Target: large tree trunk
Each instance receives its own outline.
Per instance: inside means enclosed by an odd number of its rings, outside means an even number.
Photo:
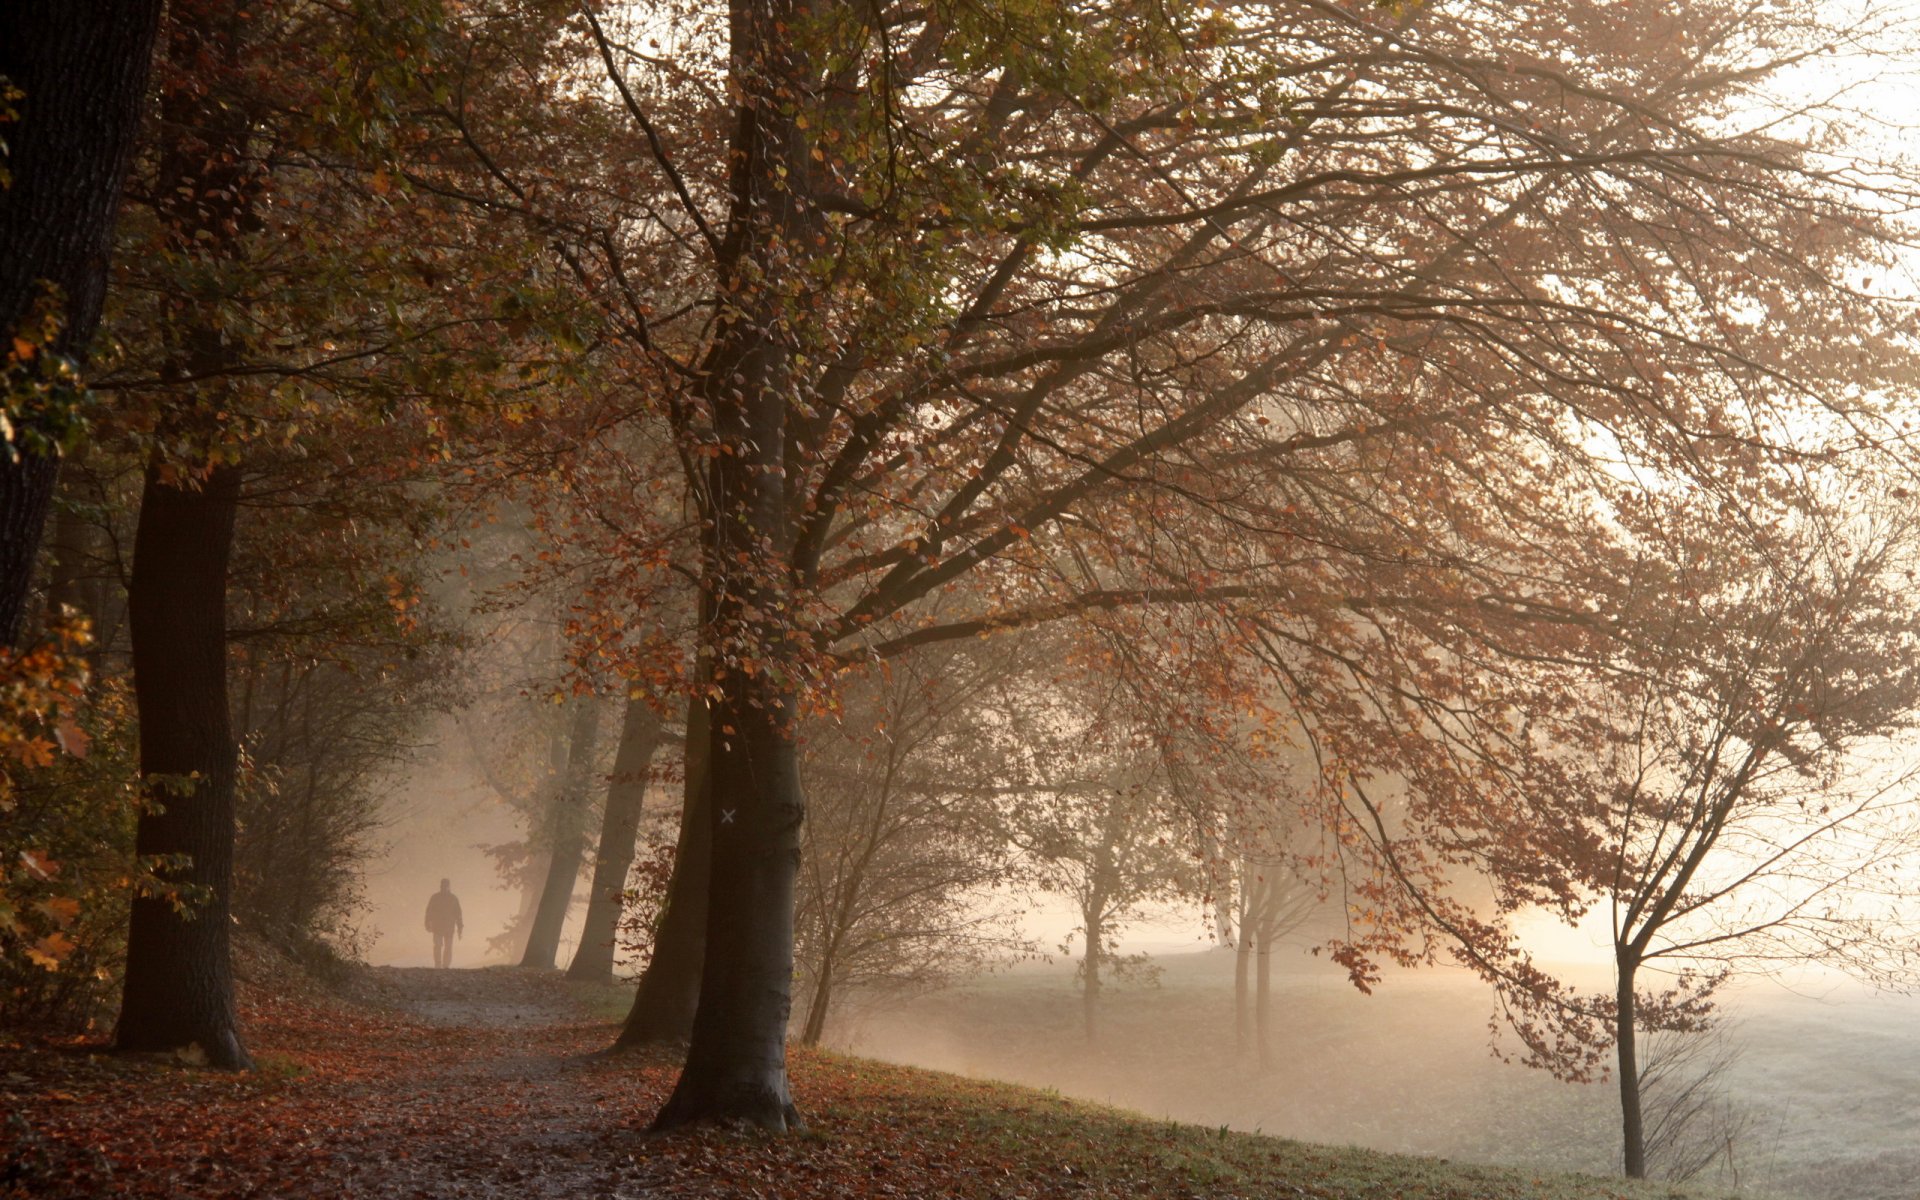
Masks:
[[[642,974],[632,1007],[615,1044],[616,1048],[687,1042],[691,1037],[704,965],[711,856],[711,788],[707,769],[710,733],[709,709],[703,696],[689,699],[686,722],[684,798],[673,871],[652,954]]]
[[[569,736],[566,765],[550,817],[551,858],[520,966],[551,970],[555,967],[565,919],[571,906],[584,855],[586,805],[593,763],[598,747],[601,705],[596,698],[586,697],[578,701]]]
[[[159,444],[171,443],[169,459],[157,452],[147,468],[128,595],[143,786],[155,807],[140,816],[136,852],[169,860],[160,878],[191,890],[186,896],[137,898],[132,905],[123,999],[116,1040],[121,1050],[164,1050],[197,1045],[211,1065],[239,1069],[251,1066],[235,1027],[230,949],[237,755],[228,700],[226,625],[228,574],[241,478],[224,437],[222,385],[201,383],[165,399]],[[212,265],[231,258],[249,218],[258,180],[247,152],[252,123],[242,95],[221,94],[203,76],[227,77],[244,58],[247,15],[237,0],[183,4],[171,25],[167,49],[170,65],[191,81],[162,97],[163,132],[155,201],[173,251]],[[177,333],[182,365],[190,377],[207,377],[234,362],[229,333],[211,304],[194,300],[185,305]]]
[[[817,99],[818,67],[806,44],[828,27],[814,20],[814,0],[736,0],[731,9],[729,81],[737,90],[728,229],[717,245],[721,315],[701,375],[719,453],[708,460],[705,565],[712,612],[703,623],[702,645],[713,652],[719,694],[713,705],[710,744],[712,859],[701,992],[686,1063],[655,1127],[711,1120],[737,1120],[777,1131],[799,1126],[784,1068],[792,982],[794,906],[804,808],[793,723],[798,719],[795,686],[805,672],[792,575],[795,534],[787,462],[789,404],[796,403],[796,299],[809,288],[807,269],[827,239],[814,237],[819,212],[810,206],[813,164],[799,117]]]
[[[1619,1093],[1621,1106],[1624,1173],[1631,1178],[1645,1178],[1647,1170],[1640,1085],[1640,1071],[1637,1059],[1635,979],[1637,964],[1622,957],[1617,969],[1616,1049]]]
[[[628,875],[631,870],[651,762],[659,741],[659,719],[645,699],[628,699],[607,793],[588,906],[580,940],[567,974],[570,979],[598,982],[612,982],[618,926]]]
[[[227,573],[239,488],[237,468],[215,468],[202,487],[193,490],[162,482],[158,468],[148,470],[136,535],[130,594],[134,683],[140,723],[140,766],[153,809],[141,815],[136,836],[139,855],[181,856],[180,864],[161,871],[163,879],[197,893],[184,914],[167,898],[143,897],[134,901],[116,1046],[127,1051],[177,1050],[196,1044],[211,1065],[242,1070],[252,1065],[235,1028],[229,941],[236,757],[227,703],[225,609]]]
[[[792,698],[761,674],[723,696],[715,708],[710,742],[712,855],[704,971],[688,1055],[674,1092],[656,1120],[656,1129],[697,1121],[737,1120],[776,1131],[799,1128],[800,1120],[789,1093],[785,1056],[793,956],[793,903],[799,863],[799,832],[804,813],[796,744],[787,725],[794,713]]]
[[[0,34],[0,76],[23,94],[5,131],[10,186],[0,187],[0,364],[5,364],[16,333],[38,344],[36,309],[45,301],[62,326],[49,346],[13,370],[0,369],[0,390],[11,390],[9,375],[30,379],[39,373],[41,353],[83,358],[98,324],[105,289],[113,220],[144,105],[162,0],[17,0],[8,5]],[[34,562],[56,484],[58,464],[51,442],[62,436],[71,395],[58,390],[26,413],[10,438],[0,438],[0,646],[15,646],[22,636]]]

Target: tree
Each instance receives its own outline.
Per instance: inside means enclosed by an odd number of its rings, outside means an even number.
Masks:
[[[1560,650],[1592,598],[1551,568],[1587,551],[1592,494],[1614,493],[1613,461],[1644,463],[1739,504],[1776,486],[1782,461],[1894,440],[1877,394],[1905,370],[1896,309],[1851,282],[1897,240],[1869,176],[1838,173],[1770,118],[1728,120],[1760,82],[1833,44],[1812,8],[1756,9],[1700,0],[1656,23],[1514,5],[1507,20],[1445,4],[1389,14],[1308,4],[844,7],[764,2],[687,13],[663,62],[593,20],[562,30],[504,6],[459,30],[458,104],[440,103],[450,158],[434,184],[540,226],[674,437],[702,528],[698,576],[713,600],[699,640],[712,655],[713,902],[701,1000],[685,1072],[660,1122],[732,1117],[779,1128],[794,1118],[782,1070],[800,805],[792,730],[842,663],[998,629],[1067,619],[1123,623],[1193,661],[1191,708],[1245,694],[1245,654],[1271,654],[1295,721],[1322,738],[1328,817],[1350,774],[1394,773],[1463,800],[1489,775],[1505,714],[1481,707],[1482,677]],[[1395,918],[1341,951],[1357,977],[1420,931]],[[1825,404],[1846,409],[1850,426],[1823,449],[1800,441],[1795,416]],[[611,75],[604,98],[555,85],[596,54]],[[975,607],[935,619],[926,604],[965,578]],[[1551,686],[1516,671],[1507,698],[1554,703]],[[1796,313],[1790,329],[1751,319],[1773,306]]]
[[[705,696],[697,693],[688,700],[686,719],[687,740],[682,805],[675,846],[674,864],[648,963],[642,974],[633,1003],[615,1043],[615,1048],[683,1043],[691,1036],[694,1015],[698,1007],[706,946],[713,793],[707,772],[711,716]]]
[[[287,505],[390,520],[408,482],[449,457],[465,421],[449,415],[515,343],[478,334],[472,291],[442,279],[442,215],[431,207],[392,204],[390,166],[404,148],[383,141],[391,81],[405,66],[360,67],[350,15],[325,5],[194,0],[171,7],[156,145],[129,189],[135,200],[121,234],[145,252],[123,271],[112,319],[128,353],[98,384],[122,397],[113,443],[145,468],[130,601],[143,756],[155,807],[142,816],[141,852],[168,856],[168,877],[194,893],[199,907],[141,900],[133,915],[119,1043],[129,1049],[165,1049],[196,1042],[217,1065],[245,1065],[232,1029],[227,947],[235,833],[234,760],[226,661],[229,562],[239,508]],[[385,591],[379,602],[400,639],[420,622],[406,564],[393,563],[349,592]],[[273,632],[315,646],[354,622],[316,598],[311,622]],[[492,341],[492,354],[470,370],[448,354]],[[414,499],[411,531],[423,534],[431,508]],[[369,553],[388,546],[372,537],[346,546]],[[350,577],[371,568],[348,553]],[[485,260],[490,246],[461,261],[470,268]],[[256,579],[253,596],[277,591]]]
[[[1871,979],[1900,981],[1915,931],[1894,903],[1907,887],[1899,867],[1920,841],[1913,815],[1913,770],[1899,766],[1900,748],[1920,714],[1920,677],[1913,665],[1920,623],[1906,594],[1916,546],[1911,515],[1902,511],[1814,531],[1812,541],[1785,538],[1768,557],[1749,559],[1676,523],[1669,536],[1683,545],[1665,559],[1685,574],[1693,606],[1648,614],[1668,653],[1633,663],[1636,678],[1614,681],[1603,698],[1613,745],[1586,782],[1603,802],[1582,828],[1607,861],[1595,897],[1609,914],[1617,982],[1611,1006],[1597,1007],[1609,1026],[1621,1103],[1624,1168],[1632,1178],[1647,1174],[1650,1146],[1641,1103],[1649,1078],[1639,1042],[1649,1032],[1691,1033],[1705,1027],[1714,989],[1734,971],[1817,963],[1850,969]],[[1673,963],[1678,979],[1663,992],[1645,989],[1646,974]]]
[[[1042,886],[1065,895],[1075,903],[1081,922],[1075,931],[1082,942],[1079,971],[1084,1032],[1089,1042],[1097,1040],[1100,999],[1108,977],[1141,972],[1147,965],[1142,957],[1119,955],[1116,943],[1126,924],[1142,919],[1142,905],[1173,898],[1192,888],[1193,851],[1169,834],[1164,779],[1121,758],[1070,786],[1050,790],[1043,784],[1035,793],[1016,802],[1007,818],[1015,830],[1014,839],[1033,863],[1033,873]]]
[[[653,756],[661,740],[660,720],[644,695],[629,695],[606,793],[585,920],[574,956],[566,972],[572,980],[612,983],[615,946],[627,880],[634,861],[643,803],[648,787]]]
[[[917,651],[844,686],[838,714],[809,721],[803,735],[802,774],[809,800],[796,905],[796,977],[806,1001],[800,1036],[805,1045],[819,1044],[835,1004],[854,991],[899,993],[939,985],[1026,948],[1008,922],[1007,904],[994,893],[1013,881],[1011,854],[999,816],[1013,782],[1004,775],[1014,756],[999,714],[1019,655],[1011,644],[961,644]]]
[[[124,988],[115,1042],[122,1051],[170,1050],[196,1044],[217,1068],[249,1069],[252,1061],[240,1043],[233,1005],[229,946],[237,758],[227,690],[227,580],[241,480],[237,459],[220,428],[221,388],[196,389],[162,410],[160,440],[185,449],[156,451],[146,470],[129,592],[134,684],[140,722],[141,772],[150,793],[136,839],[137,853],[176,860],[169,881],[191,888],[197,903],[189,910],[170,897],[136,897],[132,910]],[[172,72],[163,91],[163,136],[154,194],[173,251],[187,259],[234,259],[260,189],[260,169],[250,155],[251,106],[236,102],[223,85],[240,67],[251,31],[247,16],[221,0],[176,9],[169,23],[167,53]],[[214,378],[236,363],[211,306],[189,305],[175,327],[179,373]]]
[[[602,706],[600,698],[590,695],[574,699],[559,784],[545,814],[546,827],[540,834],[549,849],[548,864],[520,966],[554,969],[561,935],[583,864],[590,791],[597,774]]]
[[[162,0],[91,0],[85,3],[33,0],[13,7],[0,57],[0,130],[5,130],[5,159],[0,164],[0,334],[8,338],[0,377],[6,421],[0,456],[0,645],[14,647],[22,636],[33,567],[55,487],[60,450],[74,435],[79,419],[77,366],[85,357],[100,318],[107,277],[111,231],[144,106]]]
[[[1321,906],[1323,898],[1317,886],[1305,876],[1294,856],[1252,851],[1240,859],[1238,869],[1240,905],[1235,948],[1235,1024],[1237,1044],[1244,1051],[1251,1042],[1262,1070],[1272,1064],[1269,1035],[1271,1023],[1271,969],[1274,947],[1300,928]],[[1248,997],[1249,974],[1253,976],[1254,994]]]

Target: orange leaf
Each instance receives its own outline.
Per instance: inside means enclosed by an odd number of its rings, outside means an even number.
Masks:
[[[62,749],[69,755],[75,758],[85,758],[90,748],[90,735],[71,720],[60,722],[56,729],[56,737]]]

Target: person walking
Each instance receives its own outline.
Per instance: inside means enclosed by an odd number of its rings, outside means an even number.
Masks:
[[[439,890],[429,898],[425,915],[425,928],[432,933],[434,941],[434,964],[437,969],[450,967],[453,940],[458,935],[463,935],[464,929],[459,901],[450,889],[450,880],[442,878]]]

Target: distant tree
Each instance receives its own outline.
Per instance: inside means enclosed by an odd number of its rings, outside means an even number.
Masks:
[[[996,888],[1011,882],[1011,852],[997,816],[1006,799],[1006,733],[996,722],[1009,668],[1018,660],[1009,647],[964,644],[912,653],[845,686],[834,718],[809,721],[803,734],[802,779],[810,799],[796,902],[796,973],[805,1002],[800,1039],[810,1046],[822,1040],[834,1002],[852,992],[902,992],[939,985],[1023,949]]]
[[[1081,921],[1061,950],[1067,952],[1075,935],[1081,940],[1079,978],[1086,1038],[1096,1040],[1101,995],[1110,977],[1133,975],[1151,979],[1153,969],[1142,956],[1121,956],[1116,947],[1126,926],[1145,917],[1145,905],[1200,893],[1203,874],[1197,851],[1198,832],[1147,729],[1126,721],[1127,712],[1110,681],[1066,677],[1050,690],[1022,680],[1001,694],[1003,711],[1015,720],[1016,740],[1028,778],[1003,801],[1004,829],[1023,857],[1021,871],[1033,885],[1072,900]]]
[[[1525,781],[1494,804],[1443,804],[1453,829],[1415,835],[1463,863],[1493,859],[1491,912],[1447,897],[1445,886],[1407,871],[1383,823],[1374,831],[1407,894],[1456,942],[1456,954],[1494,984],[1528,1062],[1573,1079],[1590,1079],[1611,1056],[1620,1100],[1624,1171],[1642,1178],[1651,1164],[1643,1090],[1654,1076],[1639,1050],[1646,1036],[1699,1034],[1711,1027],[1716,989],[1736,974],[1817,965],[1839,968],[1876,982],[1906,986],[1915,930],[1901,867],[1920,844],[1913,769],[1901,749],[1920,715],[1920,615],[1908,594],[1920,547],[1910,506],[1877,501],[1856,482],[1825,493],[1836,507],[1729,538],[1724,507],[1684,494],[1650,497],[1620,519],[1645,549],[1606,608],[1607,653],[1546,668],[1572,688],[1569,705],[1533,711],[1513,733],[1527,754],[1508,763]],[[1526,908],[1557,912],[1571,921],[1598,907],[1609,919],[1616,982],[1611,995],[1587,996],[1538,967],[1503,919]],[[1365,822],[1375,809],[1365,781],[1348,780]],[[1410,809],[1430,821],[1437,813],[1416,787]],[[1825,470],[1811,470],[1805,486],[1819,494]],[[1661,969],[1673,974],[1657,991],[1646,978]]]
[[[627,699],[610,775],[606,783],[601,828],[597,838],[587,911],[575,952],[567,972],[569,979],[611,983],[622,905],[636,852],[644,800],[648,790],[655,753],[662,740],[661,723],[645,694],[634,694]]]
[[[1245,854],[1238,862],[1237,878],[1239,903],[1235,948],[1235,1024],[1237,1045],[1243,1052],[1251,1047],[1261,1068],[1271,1067],[1271,972],[1274,949],[1308,922],[1323,904],[1323,893],[1293,855],[1269,852]],[[1249,997],[1250,974],[1254,993]]]
[[[1644,1177],[1650,1161],[1638,1040],[1651,1031],[1703,1029],[1714,989],[1734,972],[1820,964],[1885,981],[1906,981],[1916,925],[1897,903],[1909,886],[1901,867],[1920,846],[1913,768],[1901,764],[1904,743],[1920,717],[1920,621],[1907,593],[1920,546],[1911,514],[1856,519],[1807,546],[1787,542],[1772,557],[1744,560],[1724,546],[1693,540],[1672,557],[1700,599],[1689,608],[1648,615],[1676,654],[1638,663],[1640,681],[1614,681],[1605,697],[1614,746],[1587,779],[1604,806],[1580,827],[1612,862],[1596,898],[1609,914],[1616,976],[1610,1028],[1620,1092],[1625,1172]],[[1645,989],[1646,973],[1671,964],[1680,972],[1662,992]]]
[[[547,847],[547,867],[519,965],[552,970],[556,965],[564,923],[573,903],[587,848],[587,823],[596,779],[603,777],[599,764],[603,701],[595,695],[574,697],[565,740],[564,766],[543,817],[543,826],[534,835]]]

